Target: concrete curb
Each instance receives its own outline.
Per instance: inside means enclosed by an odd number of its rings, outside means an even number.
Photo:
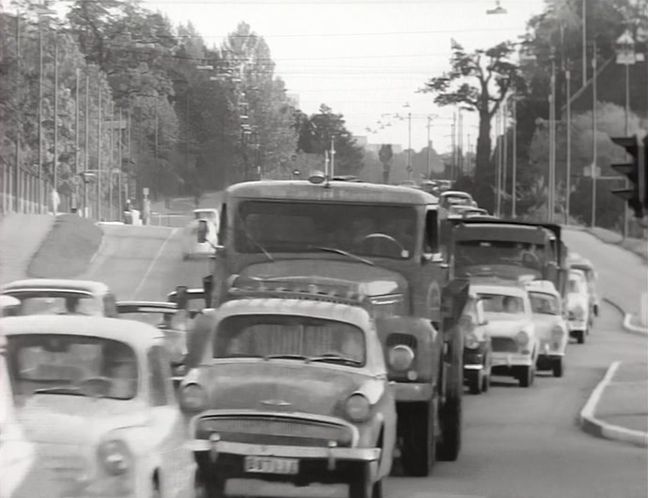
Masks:
[[[604,296],[603,300],[618,310],[624,317],[623,324],[623,328],[628,332],[645,337],[648,337],[648,328],[639,327],[630,323],[633,315],[629,313],[626,313],[624,309],[619,305],[610,299],[605,297]]]
[[[641,447],[648,447],[648,433],[629,429],[619,426],[607,423],[595,417],[596,408],[605,390],[622,362],[614,361],[607,370],[605,375],[592,392],[588,400],[579,415],[579,421],[582,429],[586,432],[594,436],[629,443]]]

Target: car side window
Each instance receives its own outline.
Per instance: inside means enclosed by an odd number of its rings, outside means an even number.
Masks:
[[[163,347],[156,345],[149,349],[148,355],[149,377],[150,401],[152,406],[164,406],[169,404],[169,393],[167,384],[170,376],[169,365],[169,360]]]

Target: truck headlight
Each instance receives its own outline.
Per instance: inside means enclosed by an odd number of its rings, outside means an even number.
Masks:
[[[355,422],[361,422],[368,419],[370,412],[370,404],[367,398],[363,395],[359,393],[350,395],[346,402],[346,412],[349,419]]]
[[[133,459],[132,453],[125,442],[119,439],[111,439],[101,443],[98,448],[98,454],[99,462],[109,475],[121,475],[126,473],[132,467]]]
[[[413,362],[415,357],[414,351],[409,346],[400,344],[402,345],[397,345],[391,348],[389,352],[389,364],[393,370],[400,372],[409,369]]]
[[[479,348],[480,342],[478,339],[473,333],[469,334],[465,337],[464,345],[466,349],[471,349],[471,350]]]
[[[183,387],[180,394],[180,405],[185,411],[194,412],[200,411],[206,407],[207,398],[205,390],[199,385],[194,382]]]

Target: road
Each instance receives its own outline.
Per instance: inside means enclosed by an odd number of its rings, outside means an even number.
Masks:
[[[437,463],[433,475],[427,478],[390,477],[384,488],[385,497],[436,498],[587,498],[642,498],[647,496],[646,471],[648,463],[645,449],[596,438],[582,432],[577,423],[577,416],[591,391],[602,377],[608,365],[615,360],[639,360],[645,358],[648,341],[644,338],[621,331],[621,314],[606,303],[592,333],[585,345],[569,344],[565,377],[560,380],[541,374],[533,387],[525,390],[506,378],[499,378],[489,393],[479,396],[466,395],[463,451],[457,463]],[[106,236],[101,251],[85,277],[106,281],[121,299],[161,299],[178,284],[198,286],[207,269],[207,261],[183,262],[180,257],[180,230],[161,227],[106,226]],[[639,263],[627,254],[620,256],[616,248],[580,235],[567,238],[572,248],[593,259],[599,266],[603,295],[610,291],[627,296],[637,295],[641,274]],[[345,497],[345,487],[314,487],[297,489],[254,482],[231,481],[228,491],[237,496],[324,496]]]

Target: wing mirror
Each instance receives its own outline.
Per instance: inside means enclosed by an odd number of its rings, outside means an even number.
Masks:
[[[206,220],[198,220],[197,235],[197,240],[200,244],[201,243],[207,242],[207,235],[209,231],[208,227],[207,222]]]

